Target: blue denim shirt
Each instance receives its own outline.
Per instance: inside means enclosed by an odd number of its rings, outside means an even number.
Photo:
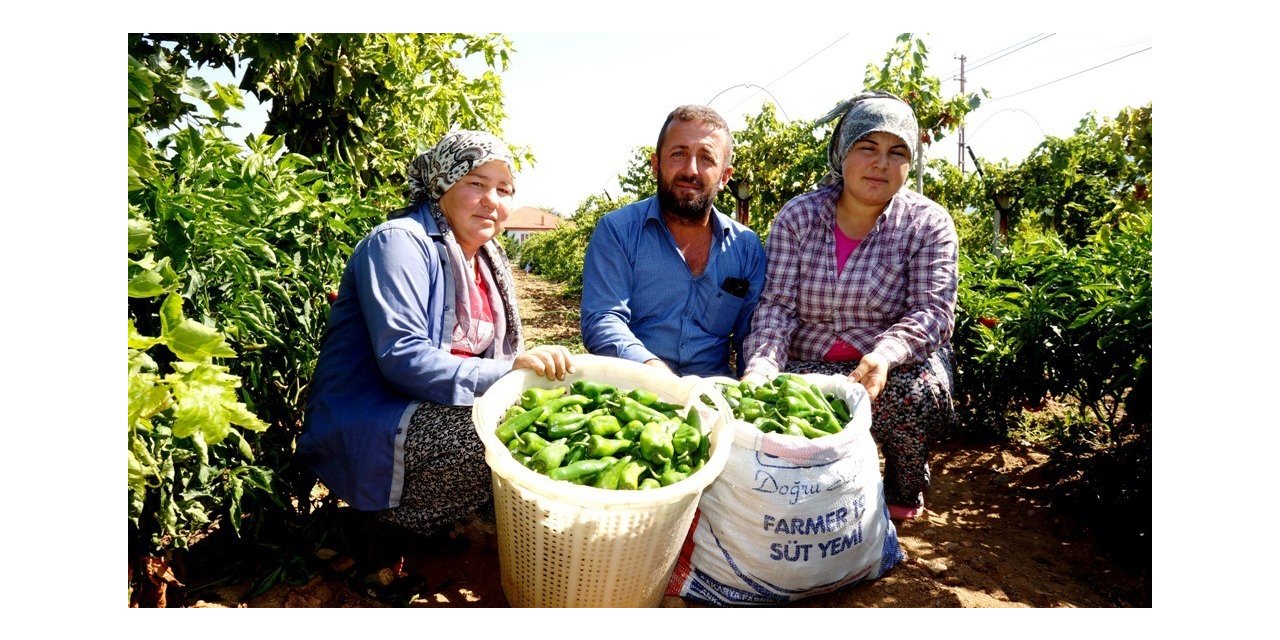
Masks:
[[[357,244],[343,272],[337,299],[332,307],[310,391],[302,433],[297,442],[296,458],[314,471],[326,487],[357,510],[379,510],[398,506],[403,483],[404,441],[409,419],[422,400],[451,405],[469,405],[512,367],[512,362],[483,358],[464,358],[450,354],[452,331],[456,323],[452,277],[440,230],[424,206],[405,216],[382,223]]]
[[[765,279],[765,253],[757,233],[715,210],[712,215],[713,240],[705,270],[697,276],[692,275],[663,220],[656,196],[603,215],[591,237],[584,260],[581,326],[585,347],[592,353],[642,362],[659,357],[678,375],[733,375],[728,366],[731,346],[739,354],[738,373],[742,370],[741,348]],[[746,297],[738,297],[725,291],[721,286],[729,276],[749,281]]]

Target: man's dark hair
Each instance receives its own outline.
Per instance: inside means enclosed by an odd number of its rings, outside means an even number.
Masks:
[[[712,108],[702,105],[684,105],[676,108],[669,114],[660,131],[655,150],[655,154],[661,154],[662,148],[670,122],[678,119],[682,121],[693,121],[710,125],[716,129],[722,129],[726,131],[728,142],[725,161],[725,166],[731,166],[733,157],[733,136],[726,121]]]

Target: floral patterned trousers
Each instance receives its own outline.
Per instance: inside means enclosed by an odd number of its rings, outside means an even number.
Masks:
[[[951,350],[949,346],[937,350],[923,363],[907,364],[893,369],[887,377],[885,386],[872,405],[872,436],[880,447],[885,463],[885,499],[887,503],[910,508],[923,506],[925,492],[929,486],[928,441],[930,437],[947,433],[954,427],[956,416],[952,400],[954,367]],[[857,362],[793,361],[786,366],[786,372],[801,374],[812,373],[832,375],[848,375],[857,367]]]

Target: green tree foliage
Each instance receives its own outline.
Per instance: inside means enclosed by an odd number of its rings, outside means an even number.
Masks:
[[[130,487],[144,476],[150,488],[184,499],[199,498],[202,515],[188,508],[190,523],[210,522],[233,510],[234,528],[253,527],[249,539],[265,543],[309,510],[314,477],[289,465],[328,313],[327,295],[334,290],[350,250],[390,210],[403,204],[399,171],[421,149],[456,125],[496,131],[502,118],[500,85],[491,71],[471,80],[455,67],[463,55],[477,54],[491,65],[506,63],[505,38],[445,35],[373,35],[132,34],[129,59],[130,361],[131,391],[139,375],[155,384],[136,388],[149,399],[152,387],[183,382],[163,374],[166,366],[223,390],[200,396],[227,408],[220,415],[259,420],[248,425],[230,418],[214,420],[252,429],[214,443],[223,430],[139,430],[143,434],[165,433],[165,442],[144,447],[158,462],[157,451],[216,470],[217,447],[251,455],[256,472],[222,471],[223,491],[199,495],[171,471],[157,479],[140,448],[131,444]],[[252,89],[273,102],[265,134],[234,143],[222,132],[242,105],[240,90],[193,76],[204,66],[254,69]],[[165,318],[178,318],[184,304],[189,308],[177,326],[221,327],[226,347],[209,352],[215,358],[237,357],[224,365],[201,362],[192,368],[177,350]],[[158,337],[170,348],[146,360],[133,353],[152,340]],[[149,529],[138,536],[163,549],[180,548],[176,536],[149,535]],[[135,229],[149,253],[134,256]],[[131,433],[138,431],[131,406]]]
[[[519,263],[532,265],[534,273],[551,281],[564,283],[567,294],[580,294],[582,290],[583,263],[587,245],[599,219],[604,215],[637,200],[634,196],[627,195],[617,199],[611,199],[602,195],[591,195],[581,203],[573,216],[553,230],[538,233],[525,240],[519,251]]]
[[[1124,109],[1113,119],[1105,118],[1100,121],[1094,113],[1083,118],[1072,136],[1064,138],[1049,137],[1032,151],[1007,180],[1009,185],[1002,187],[1016,193],[1015,208],[1021,216],[1036,216],[1038,224],[1058,232],[1066,244],[1077,245],[1086,242],[1118,199],[1150,199],[1152,183],[1151,108],[1150,104],[1142,107]]]
[[[766,102],[758,115],[746,117],[746,128],[735,133],[735,180],[746,180],[750,192],[748,225],[764,239],[773,220],[784,204],[793,198],[814,188],[827,171],[826,140],[832,125],[816,128],[811,121],[778,122],[774,105]],[[733,212],[737,205],[727,190],[720,195],[722,211]]]
[[[947,99],[942,98],[941,82],[937,77],[926,74],[928,51],[923,39],[905,32],[897,37],[895,46],[887,52],[881,66],[867,65],[864,78],[864,89],[886,91],[898,96],[912,106],[919,123],[922,143],[926,145],[938,140],[961,126],[966,115],[980,106],[981,98],[975,93],[963,93]]]
[[[128,502],[130,575],[143,585],[152,568],[166,568],[173,550],[186,549],[218,527],[240,534],[247,509],[256,503],[277,501],[271,488],[273,469],[259,463],[248,440],[269,427],[241,400],[242,382],[223,361],[237,356],[226,335],[214,322],[187,317],[184,308],[187,285],[181,268],[156,240],[148,207],[157,203],[151,188],[166,183],[168,163],[146,140],[149,127],[168,126],[194,114],[182,97],[198,100],[216,95],[207,84],[183,82],[181,67],[164,64],[163,57],[152,57],[150,65],[129,57],[129,115],[128,296]],[[153,604],[164,599],[155,589],[135,591],[131,582],[130,599],[138,604]]]
[[[238,38],[239,53],[247,62],[240,88],[272,103],[265,134],[283,137],[288,148],[303,155],[337,160],[353,166],[362,180],[373,178],[402,184],[406,158],[421,152],[450,128],[486,130],[501,137],[504,114],[499,72],[507,70],[512,43],[505,36],[440,33],[411,34],[255,34]],[[458,66],[464,58],[482,55],[488,68],[476,78],[468,78]]]
[[[656,195],[657,183],[652,167],[651,158],[655,151],[655,147],[645,145],[636,148],[623,173],[618,176],[618,181],[624,196],[636,200],[647,198]]]

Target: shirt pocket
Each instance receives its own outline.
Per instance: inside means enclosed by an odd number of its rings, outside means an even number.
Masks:
[[[872,270],[872,276],[869,281],[865,299],[868,309],[883,316],[899,317],[904,314],[906,307],[907,290],[905,273],[906,267],[905,262],[896,264],[879,264],[874,266]]]
[[[717,336],[728,336],[732,331],[740,311],[745,303],[745,299],[737,297],[721,289],[717,289],[706,301],[704,312],[701,316],[700,322],[708,333]]]

